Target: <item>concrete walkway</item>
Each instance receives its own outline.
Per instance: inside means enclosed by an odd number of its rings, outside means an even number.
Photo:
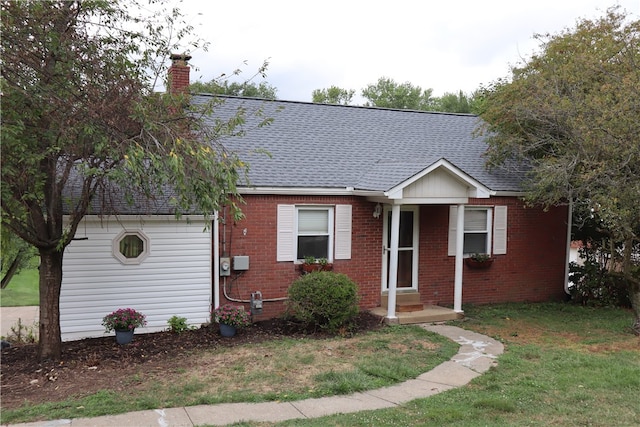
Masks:
[[[457,354],[449,361],[443,363],[416,378],[400,384],[350,395],[318,398],[289,402],[236,403],[209,405],[139,411],[117,415],[91,418],[65,419],[12,425],[26,427],[51,427],[55,426],[94,427],[130,426],[134,427],[162,427],[210,425],[225,425],[245,421],[254,421],[275,422],[303,418],[313,418],[340,413],[346,413],[395,407],[411,400],[428,397],[450,389],[465,385],[497,363],[496,359],[504,350],[503,345],[492,338],[453,326],[430,324],[420,324],[423,328],[447,337],[461,345]]]

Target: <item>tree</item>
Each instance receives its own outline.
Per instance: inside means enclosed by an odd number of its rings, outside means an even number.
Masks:
[[[422,110],[430,110],[432,107],[432,89],[423,90],[420,86],[414,86],[408,82],[400,84],[389,78],[385,77],[381,77],[376,84],[370,84],[362,90],[362,96],[368,100],[364,105],[388,108]]]
[[[527,168],[527,200],[547,206],[572,202],[587,205],[587,209],[597,220],[600,230],[608,235],[616,258],[611,273],[621,276],[628,287],[635,315],[634,330],[640,334],[640,234],[640,119],[640,21],[632,19],[617,8],[610,8],[600,20],[580,20],[572,31],[568,29],[556,35],[535,36],[542,42],[541,51],[520,67],[513,67],[511,80],[499,80],[484,92],[481,116],[484,120],[482,131],[488,138],[489,148],[486,156],[490,167],[513,165]]]
[[[277,89],[266,82],[262,82],[258,84],[246,81],[241,83],[237,82],[230,82],[227,80],[221,81],[218,79],[214,79],[206,83],[198,81],[190,85],[190,91],[193,93],[206,93],[237,96],[270,99],[276,99]]]
[[[0,288],[4,289],[10,282],[14,275],[24,268],[32,268],[38,265],[34,265],[33,260],[36,255],[35,248],[17,236],[9,230],[3,230],[1,237],[1,260],[2,278],[0,284]]]
[[[471,113],[473,104],[473,95],[470,97],[459,90],[458,94],[446,92],[442,97],[435,97],[432,103],[432,110],[435,111],[458,113]]]
[[[317,103],[328,104],[351,105],[355,94],[355,90],[349,89],[349,90],[340,88],[332,85],[330,88],[324,89],[317,89],[312,92],[312,102]]]
[[[235,126],[245,121],[240,113],[226,122],[218,122],[214,128],[204,127],[200,118],[217,104],[206,105],[197,110],[188,104],[186,94],[153,92],[156,80],[166,72],[167,57],[190,32],[191,28],[181,24],[180,12],[162,10],[150,15],[143,5],[133,1],[48,1],[27,0],[23,1],[2,1],[1,84],[3,108],[1,129],[2,145],[1,173],[2,225],[37,249],[41,260],[39,285],[40,295],[39,357],[58,359],[61,354],[59,307],[64,249],[74,237],[77,227],[92,205],[98,206],[102,214],[117,214],[120,201],[136,202],[151,209],[156,199],[169,200],[177,216],[194,211],[210,216],[223,205],[235,206],[239,196],[234,185],[247,166],[219,142],[222,136],[234,134]],[[177,41],[170,38],[167,34],[177,34]],[[152,1],[153,8],[162,2]]]

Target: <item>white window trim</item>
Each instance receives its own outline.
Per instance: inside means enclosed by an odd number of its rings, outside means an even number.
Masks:
[[[297,255],[297,208],[308,208],[312,209],[325,208],[331,210],[330,219],[330,247],[328,260],[332,262],[336,259],[351,259],[352,242],[352,205],[343,204],[331,205],[305,205],[279,204],[277,207],[277,241],[276,260],[279,262],[291,261],[298,262]]]
[[[333,243],[335,231],[334,228],[334,205],[298,205],[295,209],[294,237],[295,241],[294,245],[295,257],[296,261],[303,259],[297,254],[298,244],[298,212],[306,210],[322,210],[328,212],[328,226],[327,233],[328,239],[327,258],[329,262],[333,262]],[[326,234],[313,234],[316,235],[324,235]]]
[[[487,230],[486,253],[490,255],[502,255],[507,253],[507,236],[508,232],[507,221],[507,206],[466,206],[464,211],[475,210],[487,210]],[[457,206],[450,206],[449,218],[448,253],[449,256],[455,256],[456,244],[456,230]],[[464,257],[469,257],[471,254],[465,252]]]
[[[150,253],[150,241],[146,234],[139,230],[130,231],[124,230],[112,240],[112,255],[123,264],[128,265],[139,265],[147,258]],[[120,251],[120,244],[121,240],[130,235],[134,235],[140,238],[143,242],[143,250],[139,256],[135,258],[126,258]]]
[[[486,226],[485,230],[479,231],[464,231],[464,235],[471,234],[486,234],[487,236],[485,242],[485,250],[483,253],[491,255],[492,244],[491,246],[492,238],[493,210],[493,208],[489,207],[479,206],[470,206],[465,208],[465,212],[474,211],[487,211],[487,217]],[[463,253],[463,257],[470,257],[474,253],[467,253]],[[465,220],[467,217],[465,214]]]

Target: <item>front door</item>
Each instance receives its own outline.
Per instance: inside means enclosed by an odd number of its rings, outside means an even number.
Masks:
[[[400,213],[399,248],[398,249],[398,267],[397,288],[400,290],[417,290],[418,258],[418,206],[402,206]],[[391,231],[391,209],[385,208],[384,215],[385,221],[383,225],[384,242],[383,269],[383,292],[388,291]]]

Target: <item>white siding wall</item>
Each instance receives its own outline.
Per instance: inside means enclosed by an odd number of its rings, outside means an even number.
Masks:
[[[77,239],[88,238],[84,240],[75,240],[66,248],[63,260],[63,275],[60,305],[62,340],[70,340],[105,335],[102,319],[105,315],[119,308],[134,308],[147,316],[148,327],[135,329],[137,333],[141,333],[164,330],[168,327],[167,320],[174,315],[185,317],[190,325],[199,325],[208,321],[212,294],[211,257],[211,231],[204,231],[206,223],[200,218],[179,221],[171,217],[125,218],[102,220],[95,217],[87,217],[80,225],[76,234]],[[141,230],[149,240],[150,253],[140,265],[124,265],[112,255],[112,240],[125,229],[129,231]]]

